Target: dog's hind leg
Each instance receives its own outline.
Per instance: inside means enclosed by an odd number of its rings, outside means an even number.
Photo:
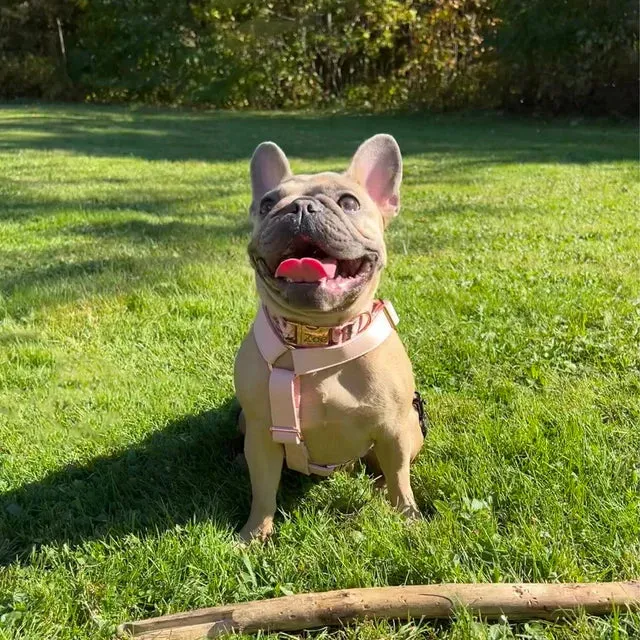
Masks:
[[[237,418],[236,424],[237,430],[242,436],[246,435],[246,420],[243,409],[240,409]]]
[[[423,443],[423,437],[417,414],[413,408],[405,421],[405,427],[398,430],[384,430],[376,441],[370,457],[367,461],[380,467],[387,486],[389,498],[392,505],[409,518],[421,517],[410,485],[410,464],[417,455]]]

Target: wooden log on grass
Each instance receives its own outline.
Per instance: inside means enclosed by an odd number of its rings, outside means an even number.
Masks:
[[[319,627],[334,626],[365,619],[446,619],[452,616],[459,607],[487,619],[494,619],[504,616],[510,620],[537,619],[557,619],[582,611],[594,615],[608,614],[614,610],[640,610],[640,581],[629,582],[554,584],[506,584],[500,583],[423,585],[356,589],[304,594],[203,609],[124,624],[119,628],[120,635],[145,640],[197,640],[217,637],[232,631],[251,633],[261,631],[297,631]]]

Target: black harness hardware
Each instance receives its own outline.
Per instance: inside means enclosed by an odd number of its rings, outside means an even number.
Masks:
[[[420,425],[423,436],[427,436],[428,426],[428,417],[426,413],[425,407],[425,403],[421,395],[418,391],[414,391],[413,406],[417,412]]]

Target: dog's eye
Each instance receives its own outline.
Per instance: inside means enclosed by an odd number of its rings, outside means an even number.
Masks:
[[[275,201],[270,198],[266,198],[261,201],[259,211],[261,216],[267,215],[275,205]]]
[[[346,212],[353,212],[357,211],[360,207],[358,200],[354,196],[348,195],[343,195],[338,201],[338,205]]]

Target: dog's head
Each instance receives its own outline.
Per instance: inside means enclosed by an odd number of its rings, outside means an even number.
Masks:
[[[308,175],[293,175],[284,152],[273,142],[264,142],[255,149],[251,162],[253,234],[249,245],[249,255],[255,271],[259,295],[272,313],[294,320],[328,326],[347,320],[365,310],[371,303],[386,261],[384,230],[389,221],[398,213],[402,165],[400,150],[394,138],[384,133],[366,140],[357,150],[348,169],[342,174],[330,172]]]

